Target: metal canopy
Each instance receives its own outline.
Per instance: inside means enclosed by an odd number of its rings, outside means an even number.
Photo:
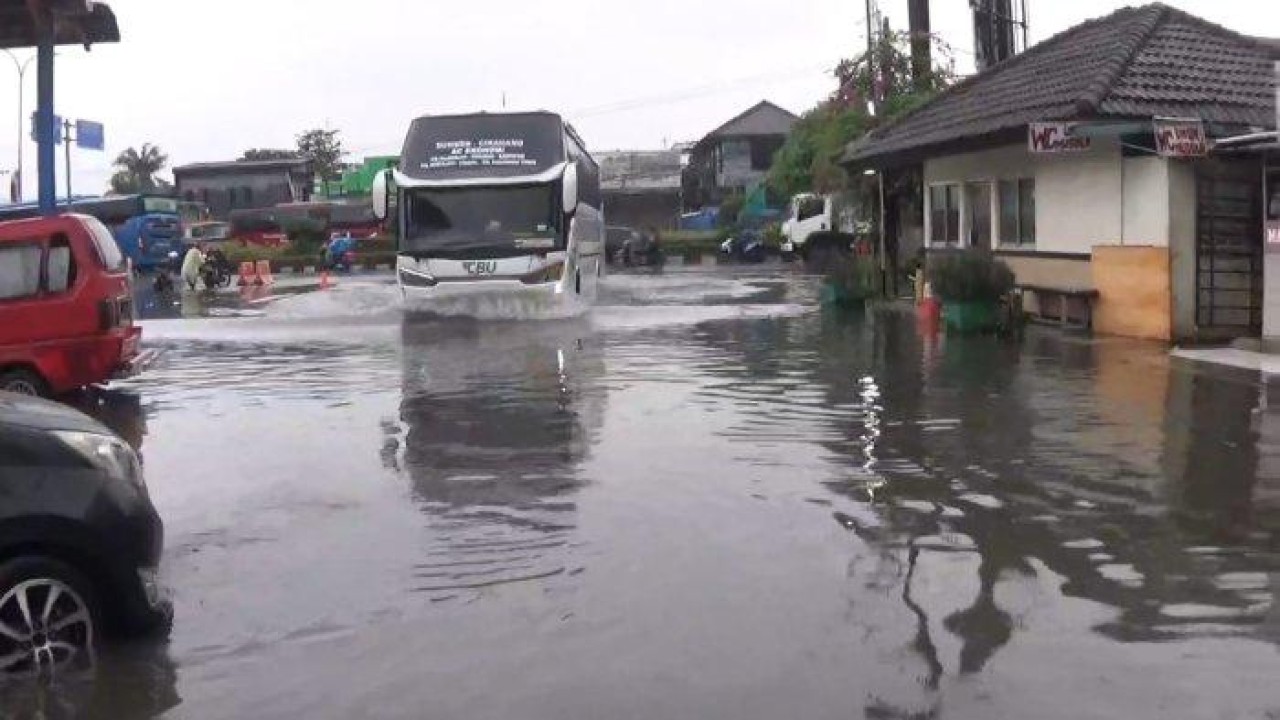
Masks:
[[[40,44],[41,35],[37,18],[52,19],[54,32],[53,45],[83,45],[87,48],[91,44],[120,42],[120,34],[115,15],[108,5],[90,0],[0,0],[0,49],[34,47]]]

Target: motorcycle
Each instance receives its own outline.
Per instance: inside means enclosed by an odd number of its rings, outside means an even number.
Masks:
[[[224,253],[220,250],[214,249],[207,252],[205,261],[201,267],[200,275],[205,286],[209,291],[230,286],[234,269]]]
[[[665,255],[662,251],[659,242],[651,235],[639,235],[626,239],[622,246],[617,252],[615,262],[626,267],[634,267],[645,266],[659,268],[665,263]]]
[[[746,230],[736,236],[728,238],[721,244],[720,249],[721,253],[738,262],[749,263],[759,263],[764,262],[766,254],[763,239],[759,232],[752,230]]]
[[[173,292],[175,284],[173,276],[178,270],[177,266],[179,257],[177,251],[172,251],[168,253],[166,262],[162,263],[157,266],[155,276],[153,280],[153,287],[156,293],[161,294],[168,294]]]

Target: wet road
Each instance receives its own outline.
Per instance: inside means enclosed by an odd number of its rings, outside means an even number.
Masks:
[[[177,619],[170,643],[119,649],[103,660],[97,678],[21,700],[105,717],[254,718],[1280,718],[1280,555],[1280,417],[1254,374],[1212,372],[1167,357],[1163,347],[1032,330],[1021,343],[924,337],[909,314],[889,310],[856,317],[819,312],[811,279],[690,273],[612,278],[605,303],[586,319],[551,322],[406,320],[394,309],[394,289],[371,281],[277,300],[202,303],[157,314],[215,316],[149,322],[146,337],[167,352],[158,368],[94,410],[142,448],[152,495],[168,526],[163,575],[174,591]]]

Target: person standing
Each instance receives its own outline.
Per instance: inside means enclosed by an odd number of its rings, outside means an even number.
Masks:
[[[201,270],[205,262],[204,243],[199,243],[188,250],[184,257],[180,273],[190,290],[195,290],[199,281]]]

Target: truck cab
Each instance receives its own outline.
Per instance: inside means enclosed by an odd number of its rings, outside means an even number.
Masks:
[[[85,215],[68,214],[0,223],[0,390],[32,395],[53,396],[138,373],[152,361],[154,355],[140,350],[141,329],[134,324],[131,268],[108,229],[98,220]]]
[[[811,235],[818,232],[828,232],[836,229],[834,225],[834,204],[832,196],[824,196],[811,193],[802,193],[793,196],[789,204],[786,220],[782,223],[782,231],[784,238],[782,249],[784,253],[794,253],[803,255]]]

